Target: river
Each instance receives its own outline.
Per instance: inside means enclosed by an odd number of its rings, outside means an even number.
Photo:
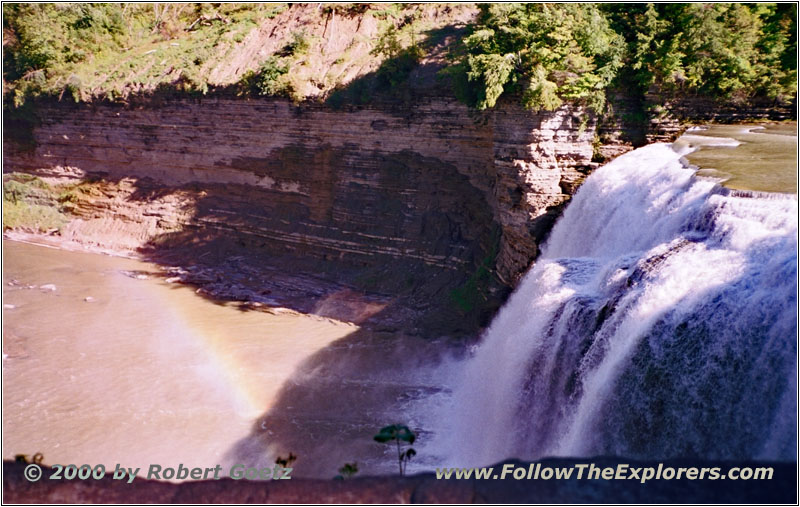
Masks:
[[[695,128],[686,133],[677,143],[681,147],[691,145],[698,148],[687,156],[688,161],[700,168],[699,174],[722,179],[725,186],[729,188],[770,192],[797,193],[797,122],[787,122],[778,124],[754,125],[712,125]]]
[[[307,356],[354,331],[351,325],[311,316],[242,312],[229,305],[217,304],[196,295],[191,288],[164,283],[155,266],[128,259],[59,250],[4,240],[3,398],[5,459],[16,453],[43,453],[47,463],[113,464],[117,462],[145,468],[149,463],[206,465],[222,459],[231,446],[248,433],[252,420],[272,404],[281,386]]]
[[[200,296],[190,287],[165,281],[164,271],[155,265],[131,259],[57,249],[13,241],[3,241],[3,437],[4,459],[41,452],[46,463],[122,465],[147,470],[148,465],[209,467],[239,463],[270,467],[278,457],[297,456],[295,476],[332,477],[345,462],[357,461],[371,473],[391,473],[397,466],[388,449],[371,439],[383,425],[399,422],[421,424],[417,420],[403,420],[409,402],[440,392],[435,363],[441,351],[450,348],[415,336],[366,331],[353,324],[287,310],[243,311],[239,303],[223,303]]]

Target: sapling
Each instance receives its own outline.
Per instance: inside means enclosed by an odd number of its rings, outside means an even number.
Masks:
[[[407,442],[409,446],[414,444],[415,439],[415,435],[407,426],[396,424],[382,428],[377,435],[374,436],[374,440],[380,443],[387,443],[393,440],[396,442],[400,475],[404,475],[408,461],[416,455],[416,451],[410,447],[404,451],[401,450],[401,442]]]
[[[357,461],[352,463],[346,463],[338,470],[339,474],[333,478],[339,480],[344,480],[344,479],[353,477],[358,471],[358,465]]]

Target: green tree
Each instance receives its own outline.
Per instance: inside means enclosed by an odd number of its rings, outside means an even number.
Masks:
[[[407,426],[396,424],[382,428],[377,435],[374,436],[374,440],[380,443],[387,443],[392,441],[396,442],[400,475],[404,475],[408,461],[416,455],[416,451],[410,447],[402,452],[401,442],[405,442],[410,446],[415,442],[416,436]]]
[[[625,38],[627,46],[625,62],[631,76],[641,91],[682,94],[697,94],[742,102],[755,95],[785,100],[794,97],[796,76],[796,6],[787,4],[671,3],[667,4],[609,4],[602,8],[613,28]]]
[[[390,24],[381,35],[370,54],[382,57],[383,61],[377,72],[377,79],[378,85],[384,88],[393,88],[403,83],[417,66],[424,55],[423,51],[416,43],[412,33],[412,42],[410,46],[404,47],[400,39],[401,33],[394,24]]]
[[[478,20],[464,41],[465,53],[461,63],[469,81],[476,87],[474,105],[480,109],[492,108],[504,93],[520,93],[524,105],[531,109],[553,110],[566,101],[587,105],[596,111],[602,109],[605,99],[604,90],[617,73],[622,61],[623,41],[610,27],[607,21],[595,4],[481,4]]]

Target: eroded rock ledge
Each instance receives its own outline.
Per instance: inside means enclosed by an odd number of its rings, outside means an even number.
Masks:
[[[33,131],[35,149],[26,151],[6,142],[5,171],[26,171],[43,177],[96,182],[73,198],[74,220],[61,230],[62,239],[105,249],[144,253],[156,260],[182,251],[224,259],[243,253],[256,260],[351,283],[357,288],[385,295],[411,294],[410,307],[423,308],[433,300],[452,306],[452,320],[481,326],[528,267],[562,207],[593,165],[594,119],[582,111],[565,107],[553,113],[536,114],[510,105],[478,116],[454,99],[423,97],[411,107],[383,104],[335,110],[320,104],[293,105],[285,100],[217,98],[179,99],[138,107],[44,104],[39,107],[40,124]]]
[[[535,113],[509,103],[480,114],[436,90],[416,96],[412,104],[380,99],[369,105],[334,108],[318,103],[293,104],[283,99],[245,99],[222,95],[197,98],[182,96],[157,97],[128,105],[37,103],[36,126],[21,137],[16,126],[4,129],[4,171],[25,171],[54,181],[83,182],[69,197],[71,219],[55,240],[105,252],[134,253],[153,261],[205,273],[191,280],[214,279],[211,296],[258,303],[276,299],[302,312],[324,305],[328,316],[352,321],[349,314],[366,315],[357,323],[432,335],[470,335],[486,324],[536,257],[557,216],[598,159],[609,160],[642,143],[673,140],[692,120],[734,122],[749,118],[793,119],[792,107],[755,103],[749,106],[722,105],[705,99],[663,100],[649,96],[649,102],[663,104],[648,121],[637,121],[647,107],[621,93],[612,98],[613,113],[600,119],[569,105],[554,112]],[[250,286],[231,279],[246,271]],[[331,296],[342,304],[326,305]],[[26,146],[14,141],[26,137]]]

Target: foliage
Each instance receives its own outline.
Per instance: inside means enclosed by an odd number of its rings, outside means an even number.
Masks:
[[[626,66],[630,67],[632,80],[641,90],[683,94],[698,94],[738,101],[757,95],[789,101],[796,93],[796,5],[778,4],[686,3],[682,4],[610,4],[602,6],[613,27],[624,36],[627,44]]]
[[[291,65],[288,57],[271,56],[262,62],[258,70],[245,72],[236,85],[239,95],[250,96],[268,96],[289,98],[296,103],[304,100],[290,71]]]
[[[325,15],[335,14],[352,17],[366,13],[370,10],[371,5],[366,3],[334,3],[325,5],[322,11]]]
[[[584,104],[598,111],[604,104],[604,89],[614,77],[622,61],[622,39],[610,27],[595,4],[572,4],[482,4],[478,20],[464,41],[466,51],[461,63],[468,79],[476,88],[474,105],[479,109],[493,108],[500,96],[509,92],[520,95],[524,105],[531,109],[555,109],[566,100]]]
[[[4,5],[3,14],[4,41],[3,52],[4,98],[19,107],[30,97],[45,95],[86,101],[97,95],[115,99],[140,90],[154,90],[161,84],[178,83],[190,91],[205,92],[208,88],[208,73],[202,69],[210,59],[223,58],[233,41],[240,40],[255,27],[259,17],[270,17],[284,7],[270,7],[266,4],[225,4],[41,3],[31,4],[18,3]]]
[[[288,83],[284,78],[287,74],[289,70],[288,64],[275,57],[269,57],[263,62],[254,78],[254,85],[258,94],[269,96],[288,95],[289,92]]]
[[[286,468],[293,464],[297,460],[297,456],[290,452],[286,458],[280,456],[276,458],[275,463],[280,466]]]
[[[84,182],[51,185],[39,178],[25,173],[10,173],[3,176],[3,229],[19,229],[38,232],[49,232],[57,231],[69,221],[69,216],[81,199],[81,195],[87,191]]]
[[[44,457],[42,453],[38,452],[32,456],[30,460],[28,455],[22,454],[17,454],[14,458],[16,463],[32,463],[42,465]]]
[[[65,216],[52,207],[35,204],[21,203],[6,203],[3,204],[3,229],[19,229],[37,232],[48,233],[59,230],[66,222]]]
[[[405,425],[395,424],[383,428],[374,436],[374,440],[380,443],[387,443],[392,441],[396,442],[400,475],[404,475],[408,463],[412,457],[416,455],[416,451],[410,447],[415,442],[416,438],[415,434]],[[401,451],[401,442],[405,442],[410,446],[405,451]]]
[[[304,31],[300,32],[292,32],[292,39],[285,47],[283,51],[283,56],[301,56],[306,54],[310,47],[310,43]]]
[[[358,465],[356,461],[352,463],[346,463],[338,470],[339,474],[333,479],[341,480],[352,477],[358,473]]]
[[[376,78],[379,86],[385,88],[394,88],[407,80],[410,74],[418,65],[424,54],[423,50],[412,40],[412,44],[404,48],[400,38],[400,31],[394,24],[390,24],[379,38],[370,54],[382,57],[383,61],[377,72]]]
[[[53,201],[53,193],[51,187],[46,183],[40,179],[30,175],[22,173],[12,173],[4,176],[3,187],[3,201],[16,204],[27,201],[43,204],[47,204]]]
[[[602,148],[604,144],[601,139],[599,135],[595,133],[592,144],[593,151],[591,161],[594,162],[602,163],[606,162],[606,156],[602,153]]]
[[[375,7],[381,7],[377,10],[371,10],[370,13],[375,17],[379,19],[386,19],[391,18],[396,19],[400,17],[405,6],[404,4],[400,3],[387,3],[375,5]]]
[[[735,101],[763,96],[787,103],[795,97],[797,76],[797,4],[788,3],[665,3],[639,4],[541,3],[501,3],[480,5],[480,15],[454,43],[443,44],[452,63],[447,70],[458,98],[479,109],[493,108],[501,97],[518,100],[531,109],[553,110],[566,101],[601,111],[608,87],[643,96],[649,92],[665,95],[701,95]],[[99,97],[117,100],[136,94],[168,89],[204,95],[211,87],[211,72],[264,18],[273,18],[287,9],[289,4],[186,3],[11,3],[3,6],[4,116],[12,109],[23,107],[29,98],[46,95],[72,101],[89,101]],[[411,75],[425,54],[415,38],[429,18],[420,16],[421,7],[408,4],[350,4],[323,4],[319,16],[373,16],[382,33],[371,54],[382,61],[372,84],[358,84],[347,93],[359,104],[370,100],[375,87],[407,94]],[[232,88],[259,95],[282,95],[298,101],[310,85],[332,90],[343,70],[337,67],[330,78],[301,77],[289,70],[312,58],[313,39],[302,30],[292,32],[282,48],[263,62],[261,68],[247,74]],[[14,127],[23,137],[31,122],[25,120]]]
[[[502,95],[516,96],[527,108],[553,110],[566,101],[587,106],[599,112],[605,103],[605,90],[612,85],[637,93],[696,94],[740,102],[757,95],[789,102],[796,94],[797,64],[797,7],[793,4],[677,3],[639,4],[570,4],[481,4],[479,17],[464,40],[457,63],[449,70],[457,97],[480,109],[492,108]]]

